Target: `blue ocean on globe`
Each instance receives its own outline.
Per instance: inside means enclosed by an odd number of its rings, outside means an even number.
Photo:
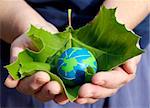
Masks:
[[[64,51],[58,60],[58,64],[57,68],[58,74],[66,85],[72,86],[80,84],[84,82],[85,78],[85,72],[87,71],[87,67],[91,67],[94,71],[96,74],[97,68],[97,63],[95,58],[91,52],[84,48],[73,47],[71,48],[70,48]]]

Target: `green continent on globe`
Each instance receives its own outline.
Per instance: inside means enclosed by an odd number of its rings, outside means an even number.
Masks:
[[[64,63],[67,65],[63,66],[65,65],[62,66],[62,70],[65,70],[65,72],[69,72],[73,70],[74,70],[74,68],[78,63],[76,59],[74,58],[72,58],[68,59],[64,58]]]

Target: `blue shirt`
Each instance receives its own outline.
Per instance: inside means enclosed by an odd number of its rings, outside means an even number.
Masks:
[[[28,4],[30,5],[41,15],[49,22],[55,25],[60,31],[64,30],[66,26],[67,27],[68,22],[66,21],[68,20],[67,16],[67,12],[70,7],[72,10],[72,25],[74,29],[75,29],[86,24],[88,22],[92,20],[95,16],[99,10],[100,6],[103,2],[105,0],[27,0]]]

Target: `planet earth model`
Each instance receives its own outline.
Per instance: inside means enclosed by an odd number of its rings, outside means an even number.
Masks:
[[[85,79],[85,74],[87,70],[87,67],[91,67],[94,71],[96,74],[97,68],[97,63],[95,58],[91,52],[84,48],[83,48],[74,47],[70,48],[64,51],[58,60],[58,65],[57,70],[58,74],[66,85],[71,86],[73,86],[78,85],[83,83]]]

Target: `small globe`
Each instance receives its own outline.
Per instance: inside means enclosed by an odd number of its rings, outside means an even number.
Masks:
[[[70,86],[79,85],[77,84],[82,84],[84,82],[85,78],[85,73],[87,69],[87,67],[91,67],[94,71],[96,74],[97,67],[97,63],[95,58],[91,52],[84,48],[73,47],[71,48],[70,48],[64,51],[58,60],[58,65],[57,69],[58,74],[66,85]]]

